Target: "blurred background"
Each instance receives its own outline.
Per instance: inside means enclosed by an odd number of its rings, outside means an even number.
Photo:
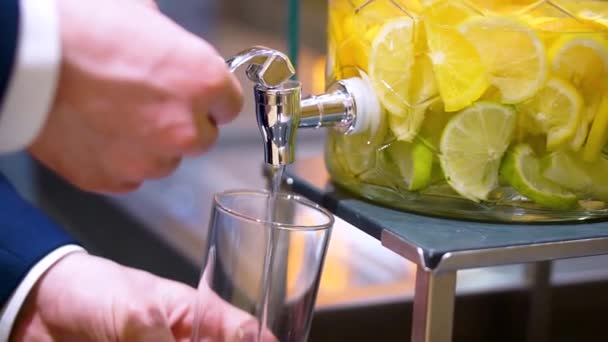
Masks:
[[[242,114],[236,121],[222,128],[218,143],[209,154],[185,161],[172,177],[147,183],[139,190],[128,195],[108,197],[80,192],[36,164],[25,154],[8,155],[0,160],[0,169],[8,175],[24,195],[58,220],[92,253],[110,258],[121,263],[196,286],[202,257],[204,240],[213,193],[229,189],[266,187],[266,179],[263,175],[261,142],[253,111],[250,84],[241,76],[247,100]],[[332,238],[317,301],[317,314],[313,322],[312,341],[329,341],[408,340],[415,273],[415,266],[380,246],[379,242],[338,219]],[[458,298],[456,306],[455,341],[514,341],[523,339],[526,333],[529,298],[526,291],[529,281],[526,265],[509,266],[461,271],[458,276]],[[161,10],[187,29],[211,42],[225,58],[251,45],[263,45],[287,51],[287,1],[275,0],[240,1],[234,0],[159,0]],[[596,328],[607,321],[604,311],[608,301],[606,282],[608,257],[596,257],[556,262],[552,276],[551,307],[547,309],[551,326],[550,341],[593,340],[608,334]],[[301,21],[298,75],[304,86],[304,94],[324,91],[326,0],[301,1]],[[297,146],[299,159],[323,154],[324,131],[300,131]]]

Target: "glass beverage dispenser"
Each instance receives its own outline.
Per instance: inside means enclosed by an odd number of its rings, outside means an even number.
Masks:
[[[608,135],[608,1],[541,0],[328,0],[327,94],[301,99],[299,82],[289,80],[295,71],[286,55],[274,50],[260,47],[247,50],[229,61],[232,69],[248,63],[247,75],[255,84],[256,111],[264,140],[266,161],[274,166],[294,161],[294,137],[298,128],[330,126],[325,154],[326,165],[334,182],[364,198],[391,207],[426,214],[474,220],[542,222],[599,218],[608,215],[608,149],[604,149]]]
[[[510,221],[545,221],[578,220],[608,215],[608,157],[605,151],[608,124],[608,1],[542,0],[329,0],[327,84],[350,77],[364,77],[370,81],[382,110],[363,133],[346,135],[330,131],[326,151],[326,163],[334,181],[367,199],[397,208],[458,218]]]

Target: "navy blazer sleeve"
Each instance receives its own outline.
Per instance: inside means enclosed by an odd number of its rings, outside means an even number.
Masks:
[[[75,242],[64,232],[49,218],[40,211],[21,198],[5,177],[0,174],[0,308],[4,305],[10,296],[33,266],[46,255],[61,246]],[[19,0],[0,0],[0,107],[4,101],[11,76],[16,54],[19,23]]]
[[[22,199],[5,177],[0,174],[0,307],[4,305],[12,293],[34,265],[46,255],[61,246],[75,243],[61,228],[48,217],[29,203]]]
[[[19,5],[18,0],[0,0],[0,104],[2,104],[7,90],[16,54],[19,22]]]

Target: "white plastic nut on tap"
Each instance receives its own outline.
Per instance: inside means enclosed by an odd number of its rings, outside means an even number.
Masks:
[[[355,134],[364,132],[369,129],[373,135],[378,130],[381,120],[382,110],[379,102],[369,78],[365,73],[361,73],[361,77],[356,77],[345,79],[340,81],[354,100],[356,117],[352,130],[349,131],[349,134]]]

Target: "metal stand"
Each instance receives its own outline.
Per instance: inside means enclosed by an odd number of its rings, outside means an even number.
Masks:
[[[551,261],[540,262],[529,264],[528,268],[528,272],[530,283],[530,308],[527,325],[527,341],[534,342],[540,342],[549,341],[551,304],[551,286],[550,282],[552,265]]]
[[[412,342],[447,342],[451,341],[454,310],[456,278],[456,271],[450,271],[437,274],[429,270],[425,270],[423,266],[417,266],[414,306],[412,332]]]

